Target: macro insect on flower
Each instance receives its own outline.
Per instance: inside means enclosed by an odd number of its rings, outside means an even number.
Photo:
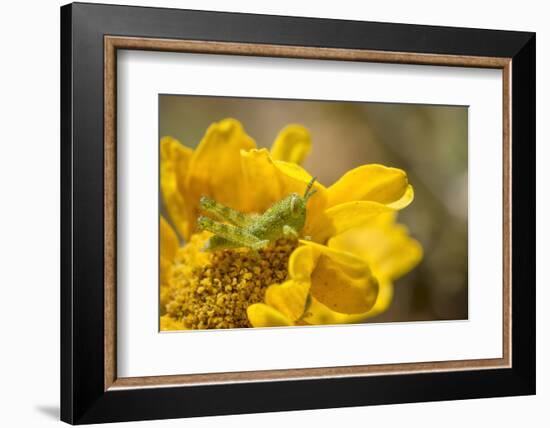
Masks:
[[[303,197],[296,193],[292,193],[274,204],[262,214],[245,214],[221,204],[206,196],[201,197],[199,205],[202,210],[208,213],[220,221],[214,220],[208,217],[199,216],[198,223],[199,229],[208,231],[215,234],[206,242],[205,250],[214,250],[226,248],[248,247],[253,250],[258,250],[282,238],[298,238],[305,224],[306,218],[306,207],[308,199],[315,194],[316,190],[312,188],[315,178],[307,184]]]
[[[312,147],[309,131],[301,125],[289,125],[280,132],[270,150],[259,148],[237,120],[225,119],[210,126],[197,148],[192,150],[170,136],[161,138],[161,192],[169,221],[160,215],[160,330],[173,330],[357,323],[384,312],[393,301],[393,281],[413,269],[422,260],[422,248],[396,220],[397,212],[413,202],[414,191],[403,170],[376,164],[361,165],[346,172],[330,186],[323,185],[301,166]]]

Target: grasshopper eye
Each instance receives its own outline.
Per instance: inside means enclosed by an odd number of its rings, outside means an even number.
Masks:
[[[293,195],[290,201],[290,211],[293,216],[299,214],[299,199],[300,199],[298,195]]]

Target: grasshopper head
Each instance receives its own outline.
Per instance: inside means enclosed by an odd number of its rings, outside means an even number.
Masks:
[[[304,217],[306,212],[306,203],[305,199],[295,192],[290,195],[290,215],[294,218]]]
[[[303,196],[296,193],[290,194],[290,212],[292,217],[297,218],[305,218],[306,212],[306,208],[307,202],[311,196],[316,193],[316,189],[312,190],[311,189],[316,179],[317,178],[313,177],[307,186]]]

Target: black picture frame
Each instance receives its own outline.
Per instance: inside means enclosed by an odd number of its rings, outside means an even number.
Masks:
[[[535,33],[259,15],[75,3],[61,7],[61,420],[77,424],[338,407],[535,394],[535,109]],[[512,364],[510,368],[353,377],[133,389],[104,391],[104,151],[104,35],[355,49],[433,54],[501,57],[512,59],[512,118],[511,153],[513,169],[512,192],[512,306]]]

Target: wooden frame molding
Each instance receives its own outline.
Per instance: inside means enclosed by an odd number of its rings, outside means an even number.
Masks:
[[[511,367],[512,327],[511,297],[512,269],[511,265],[512,237],[511,233],[512,209],[511,121],[512,107],[512,62],[510,58],[429,54],[276,45],[128,37],[104,36],[104,331],[104,390],[209,384],[291,380],[318,378],[358,377],[375,375],[505,368]],[[116,366],[116,167],[116,66],[118,49],[274,57],[411,64],[488,68],[501,69],[503,84],[503,287],[503,358],[453,361],[335,367],[239,372],[163,376],[118,378]]]

